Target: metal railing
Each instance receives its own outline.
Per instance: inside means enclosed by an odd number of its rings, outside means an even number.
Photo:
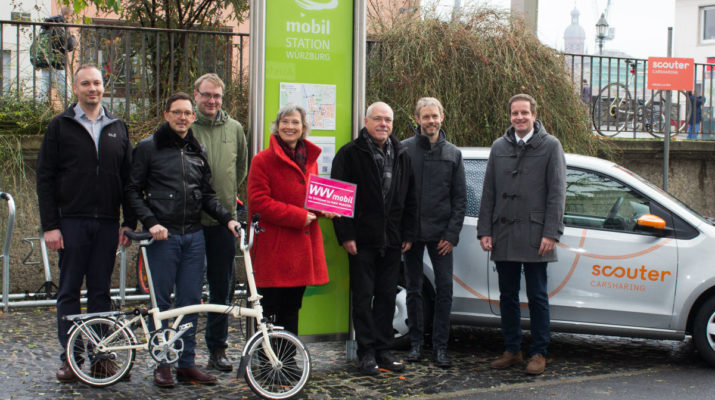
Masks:
[[[95,24],[54,24],[34,22],[0,20],[0,52],[2,59],[0,66],[0,88],[5,99],[16,99],[31,102],[33,106],[43,102],[61,103],[65,106],[70,102],[72,95],[70,79],[76,67],[84,63],[91,63],[98,66],[103,73],[105,87],[104,104],[113,112],[127,119],[133,114],[140,118],[160,114],[162,102],[169,94],[179,90],[190,90],[195,79],[207,72],[216,72],[230,88],[236,88],[243,94],[247,59],[243,54],[249,43],[247,34],[224,31],[187,30],[147,28],[108,24],[111,20]],[[33,41],[40,33],[43,26],[61,27],[76,37],[79,46],[73,51],[68,53],[65,68],[49,73],[51,68],[34,68],[30,59],[30,48]]]
[[[9,299],[8,295],[9,291],[9,281],[10,267],[9,263],[10,251],[10,245],[13,233],[15,216],[15,205],[12,196],[8,193],[0,192],[0,199],[7,201],[8,205],[8,217],[2,255],[0,255],[3,261],[2,283],[3,303],[3,310],[6,312],[9,306]]]
[[[41,231],[38,238],[24,239],[25,242],[30,243],[31,247],[29,252],[23,260],[21,265],[30,265],[43,264],[45,281],[41,288],[36,293],[10,293],[10,246],[14,230],[16,210],[13,198],[9,193],[0,192],[0,199],[8,202],[8,215],[3,247],[0,256],[2,260],[2,293],[0,300],[3,311],[7,312],[10,308],[48,306],[56,305],[56,291],[57,287],[52,280],[46,246]],[[128,287],[126,282],[128,264],[127,249],[121,245],[117,253],[120,257],[119,288],[110,288],[110,295],[113,300],[118,302],[120,307],[124,307],[127,301],[145,301],[149,299],[149,293],[143,293],[134,287]],[[238,284],[234,291],[235,298],[247,298],[247,292],[245,284]],[[39,241],[41,252],[41,261],[29,261],[33,253],[35,240]],[[87,301],[87,290],[80,290],[80,302],[85,305]],[[208,292],[204,291],[203,295],[208,297]]]
[[[715,93],[712,70],[715,65],[695,63],[694,92],[671,91],[672,109],[668,120],[665,110],[665,102],[668,92],[647,89],[648,60],[644,59],[573,54],[564,54],[565,63],[576,87],[580,88],[582,100],[588,107],[593,130],[605,136],[614,136],[638,138],[653,137],[663,137],[667,120],[671,121],[671,135],[682,138],[705,139],[715,139],[715,110],[713,110],[713,97]]]

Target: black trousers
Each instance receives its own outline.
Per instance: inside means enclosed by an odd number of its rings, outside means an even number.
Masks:
[[[394,313],[396,289],[400,268],[400,248],[383,249],[366,247],[359,247],[356,256],[349,256],[350,276],[350,286],[352,294],[353,320],[358,347],[357,352],[361,360],[366,354],[377,355],[382,351],[387,350],[391,347],[394,335],[392,322]]]
[[[432,341],[434,350],[447,350],[450,328],[450,319],[453,291],[453,251],[445,255],[440,255],[437,249],[438,241],[423,242],[415,241],[410,250],[405,253],[406,266],[405,277],[407,288],[407,300],[409,332],[411,345],[423,345],[424,329],[423,290],[423,257],[425,248],[427,248],[433,269],[436,293],[433,312],[433,320]]]
[[[282,287],[258,288],[258,292],[263,296],[261,303],[263,307],[265,317],[273,317],[275,325],[282,326],[288,331],[298,335],[298,331],[299,311],[302,306],[302,300],[306,287],[300,286],[298,287]]]
[[[60,228],[63,237],[64,249],[59,250],[59,285],[57,297],[57,316],[58,338],[62,348],[66,348],[68,337],[68,331],[72,326],[71,322],[65,321],[61,318],[66,315],[78,314],[81,312],[80,295],[83,280],[86,280],[87,298],[87,313],[111,311],[110,285],[118,242],[118,233],[119,225],[118,221],[87,218],[61,218],[60,223]],[[60,357],[63,362],[66,358],[64,350]]]
[[[230,305],[233,299],[235,280],[235,263],[236,239],[230,231],[223,225],[203,227],[206,251],[206,273],[209,286],[209,303],[213,304]],[[208,313],[205,335],[206,344],[210,352],[227,348],[228,322],[228,314],[218,313]]]

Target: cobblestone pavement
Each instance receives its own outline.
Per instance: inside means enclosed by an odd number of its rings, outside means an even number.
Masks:
[[[355,363],[345,361],[345,341],[308,344],[314,367],[312,377],[300,397],[310,399],[332,399],[363,398],[370,399],[420,397],[426,398],[475,389],[502,388],[510,385],[537,384],[572,377],[593,377],[605,374],[636,372],[651,368],[706,368],[695,352],[690,342],[662,341],[583,335],[553,334],[546,373],[537,377],[526,376],[521,368],[498,371],[489,369],[488,363],[501,354],[501,336],[498,330],[481,328],[453,327],[449,351],[455,367],[441,370],[428,362],[409,364],[401,374],[384,371],[375,377],[361,376]],[[219,383],[213,386],[178,384],[174,389],[159,389],[152,384],[153,362],[146,352],[138,352],[130,380],[100,390],[80,383],[62,384],[56,381],[55,372],[59,364],[54,309],[18,310],[0,315],[0,399],[75,398],[110,399],[135,398],[150,399],[215,399],[219,398],[248,399],[256,398],[243,380],[238,380],[235,373],[218,373]],[[238,360],[244,340],[239,324],[235,322],[229,333],[229,359]],[[208,358],[201,332],[198,336],[197,363],[203,370]],[[395,351],[396,356],[405,357],[405,351]],[[200,325],[206,318],[200,317]]]

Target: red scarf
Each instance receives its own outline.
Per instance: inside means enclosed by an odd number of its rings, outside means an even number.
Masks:
[[[281,139],[279,135],[276,135],[277,142],[278,142],[281,148],[288,158],[294,162],[301,170],[304,174],[306,172],[305,167],[306,162],[307,158],[307,149],[303,140],[300,138],[296,144],[295,148],[292,148],[286,143]]]

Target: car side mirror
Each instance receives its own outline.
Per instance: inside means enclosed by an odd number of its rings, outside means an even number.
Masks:
[[[666,227],[666,223],[664,219],[660,217],[653,214],[644,214],[636,220],[635,230],[653,233],[659,236],[665,236],[673,231],[672,229]]]

